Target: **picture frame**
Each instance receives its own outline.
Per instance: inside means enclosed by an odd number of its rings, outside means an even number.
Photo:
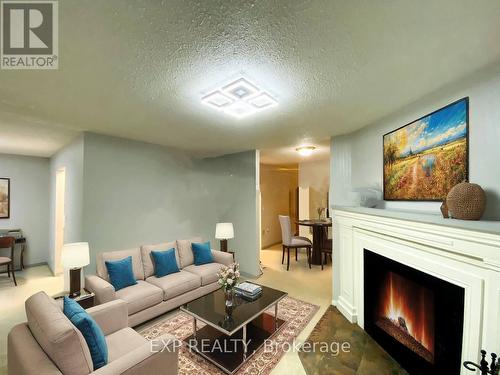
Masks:
[[[383,195],[385,201],[444,201],[449,190],[457,184],[469,180],[469,97],[464,97],[383,135]]]
[[[10,218],[10,178],[0,178],[0,219],[6,219]]]

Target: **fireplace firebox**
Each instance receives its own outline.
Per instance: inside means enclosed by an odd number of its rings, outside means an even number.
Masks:
[[[412,375],[447,374],[460,374],[464,313],[464,289],[458,286],[385,257],[364,248],[364,329],[395,359]]]

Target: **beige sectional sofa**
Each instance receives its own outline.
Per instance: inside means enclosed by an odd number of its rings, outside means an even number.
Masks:
[[[25,304],[27,322],[15,326],[8,335],[8,375],[32,375],[47,374],[84,375],[93,374],[97,375],[138,374],[177,374],[178,366],[178,346],[173,336],[167,334],[155,339],[154,347],[159,350],[151,350],[152,344],[128,326],[127,304],[120,300],[112,301],[86,310],[94,319],[104,333],[108,349],[108,364],[94,371],[89,349],[83,336],[80,332],[63,313],[62,306],[42,291],[28,298]]]
[[[198,266],[194,265],[194,259],[191,247],[191,242],[202,242],[202,238],[194,238],[187,240],[180,240],[150,245],[144,245],[140,247],[126,250],[106,252],[99,254],[97,258],[97,275],[86,275],[85,287],[96,294],[97,303],[104,303],[120,299],[126,302],[128,308],[129,324],[132,327],[151,319],[219,288],[216,274],[223,265],[230,265],[233,261],[232,254],[213,250],[214,263],[206,264]],[[132,257],[133,270],[138,284],[117,291],[110,285],[105,260],[118,260],[129,256]],[[180,272],[157,278],[154,274],[154,266],[151,255],[152,250],[164,250],[174,248],[176,257]]]

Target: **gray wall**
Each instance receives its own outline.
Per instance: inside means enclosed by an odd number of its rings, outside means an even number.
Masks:
[[[91,245],[91,264],[85,272],[95,272],[95,255],[99,252],[133,247],[145,244],[200,235],[209,240],[214,241],[215,224],[220,221],[232,221],[235,226],[236,237],[229,245],[237,251],[237,260],[241,263],[243,272],[258,274],[258,249],[256,232],[255,151],[209,159],[195,160],[181,152],[160,146],[118,138],[86,133],[84,137],[83,239]],[[213,241],[213,247],[218,248],[218,244]]]
[[[27,249],[25,253],[25,265],[42,263],[47,261],[49,249],[49,215],[49,159],[45,158],[0,154],[0,177],[10,178],[10,206],[10,219],[0,219],[0,228],[4,229],[21,228],[27,239]]]
[[[57,170],[64,167],[66,171],[65,192],[65,216],[64,243],[78,242],[82,240],[83,191],[83,134],[54,155],[50,161],[50,222],[49,243],[50,247],[49,256],[49,267],[55,272],[54,256],[55,226],[55,188],[56,174]]]
[[[257,200],[257,160],[255,151],[242,152],[214,158],[209,158],[195,161],[195,170],[196,178],[199,182],[201,203],[199,228],[201,228],[204,238],[211,240],[214,248],[219,249],[218,240],[214,240],[215,230],[215,223],[220,222],[232,222],[234,226],[235,238],[230,240],[228,244],[229,249],[236,252],[236,261],[240,263],[242,272],[254,276],[260,275],[259,264],[258,218],[257,213],[258,209]]]
[[[333,204],[348,204],[347,192],[352,188],[363,187],[375,187],[382,189],[383,178],[382,169],[382,138],[384,134],[465,96],[470,96],[469,122],[470,138],[469,143],[470,181],[480,184],[487,192],[488,203],[485,218],[500,218],[500,177],[498,166],[500,159],[500,147],[498,146],[500,138],[500,66],[495,66],[461,82],[448,86],[393,114],[380,121],[352,134],[332,138],[331,149],[332,172],[331,183],[331,193]],[[407,209],[438,213],[440,204],[433,202],[386,202],[381,207],[393,209]]]

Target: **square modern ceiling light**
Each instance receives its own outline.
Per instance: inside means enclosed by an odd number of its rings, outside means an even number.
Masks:
[[[258,87],[244,78],[240,78],[206,95],[201,99],[203,103],[208,105],[215,109],[238,118],[242,118],[260,111],[277,105],[278,103],[271,95]]]
[[[213,92],[207,95],[202,98],[202,102],[209,105],[219,109],[224,108],[224,107],[229,105],[235,101],[218,90]]]
[[[228,95],[229,95],[236,99],[235,100],[248,98],[260,92],[260,90],[254,85],[245,79],[244,78],[240,78],[222,88],[222,91]]]
[[[273,106],[277,105],[277,101],[275,99],[265,92],[263,92],[253,97],[248,100],[248,103],[258,109],[262,109]]]
[[[238,118],[242,118],[252,114],[255,113],[256,109],[249,104],[243,101],[237,101],[230,105],[226,108],[224,108],[224,112]]]

